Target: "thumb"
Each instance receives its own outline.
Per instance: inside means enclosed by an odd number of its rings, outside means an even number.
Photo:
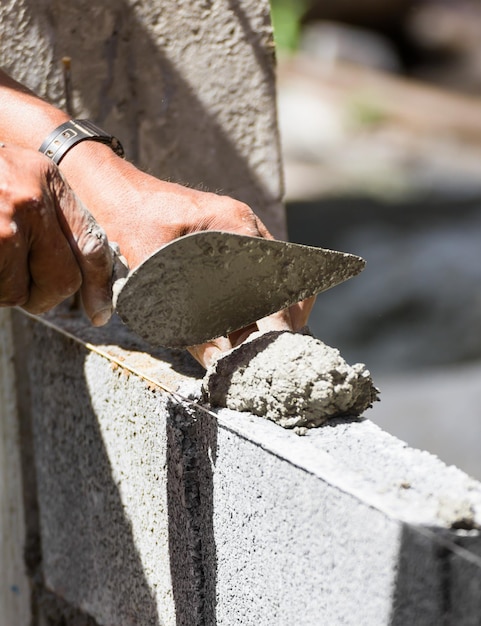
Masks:
[[[82,275],[82,284],[80,290],[83,305],[87,315],[95,326],[103,325],[109,320],[112,314],[112,287],[113,255],[109,245],[105,231],[101,227],[66,182],[59,170],[56,167],[50,180],[52,189],[56,202],[57,215],[62,229],[75,256]]]

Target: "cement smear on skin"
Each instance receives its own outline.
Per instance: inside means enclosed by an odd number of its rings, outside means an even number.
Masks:
[[[355,417],[360,415],[378,399],[378,391],[374,386],[369,372],[363,364],[348,365],[336,349],[328,346],[312,336],[283,331],[276,331],[256,336],[224,355],[208,369],[203,382],[204,399],[213,406],[224,407],[239,411],[246,411],[271,420],[286,428],[319,426],[331,418],[345,416]]]

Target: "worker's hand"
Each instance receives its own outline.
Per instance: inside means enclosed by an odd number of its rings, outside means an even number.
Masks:
[[[111,314],[111,290],[112,258],[104,231],[99,227],[66,183],[58,168],[47,158],[35,151],[2,144],[0,150],[0,306],[19,306],[34,314],[45,312],[80,289],[85,309],[93,324],[98,325],[106,322]]]
[[[137,228],[137,238],[125,243],[122,251],[136,264],[163,245],[180,236],[197,231],[212,230],[224,231],[273,239],[262,222],[247,205],[230,197],[199,191],[169,183],[165,183],[149,177],[149,191],[138,203],[149,224],[148,228]],[[297,330],[305,326],[314,302],[314,298],[310,298],[285,310],[265,318],[246,328],[211,342],[189,348],[192,355],[206,368],[224,352],[240,344],[253,332],[259,330],[265,332],[272,330]]]
[[[257,331],[266,332],[274,330],[298,330],[306,326],[311,311],[315,301],[315,297],[311,297],[301,302],[296,304],[285,310],[267,317],[261,320],[247,328],[232,333],[227,337],[222,337],[210,342],[200,345],[190,347],[189,351],[206,369],[212,364],[225,352],[239,345],[249,337],[252,333]]]
[[[163,245],[180,236],[197,231],[218,230],[260,237],[272,238],[264,225],[248,206],[229,197],[200,191],[163,181],[142,172],[127,162],[114,155],[107,147],[91,142],[84,142],[68,153],[61,164],[71,185],[106,231],[109,239],[118,243],[131,268],[135,267]],[[314,300],[312,298],[259,321],[256,325],[204,345],[191,347],[190,352],[206,368],[224,351],[236,346],[255,330],[296,330],[306,325]],[[79,175],[78,159],[83,163],[83,175]]]
[[[132,176],[139,181],[134,185],[138,195],[134,200],[123,199],[122,207],[132,207],[121,214],[119,206],[118,221],[126,230],[111,233],[120,242],[121,250],[133,268],[161,246],[180,236],[197,231],[214,230],[233,232],[253,236],[272,238],[265,226],[248,206],[229,197],[195,190],[175,184],[163,182],[136,171]],[[283,311],[272,315],[247,328],[211,342],[189,348],[192,355],[206,368],[224,352],[240,344],[253,332],[260,330],[264,332],[271,330],[297,330],[305,326],[314,302],[314,298],[310,298]]]
[[[105,321],[110,309],[110,284],[111,261],[103,234],[59,176],[57,169],[38,153],[0,147],[0,305],[16,304],[34,312],[44,311],[75,291],[80,284],[86,312],[95,324]],[[114,154],[108,146],[92,141],[85,141],[78,144],[63,157],[59,167],[72,189],[106,232],[111,241],[116,241],[131,267],[136,266],[159,247],[177,237],[194,231],[215,229],[266,237],[271,236],[248,207],[232,199],[190,189],[161,181],[140,171]],[[36,150],[51,131],[69,119],[68,115],[41,99],[0,70],[0,135],[5,142]],[[305,325],[313,303],[312,299],[258,322],[260,330],[280,328],[297,329]],[[205,367],[220,353],[243,340],[254,327],[212,343],[192,348],[191,352]]]

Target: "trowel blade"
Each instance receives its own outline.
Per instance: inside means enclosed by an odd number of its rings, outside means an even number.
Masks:
[[[153,345],[169,347],[185,347],[203,343],[242,328],[268,315],[330,288],[358,274],[364,268],[365,260],[351,254],[291,243],[217,231],[202,231],[179,238],[162,247],[128,275],[116,298],[116,311],[125,324]]]

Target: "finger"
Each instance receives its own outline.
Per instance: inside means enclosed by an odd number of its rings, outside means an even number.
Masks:
[[[28,300],[29,296],[30,278],[27,260],[27,248],[25,240],[18,233],[14,233],[13,236],[6,237],[2,234],[0,238],[0,306],[23,306]]]
[[[257,322],[258,329],[263,333],[271,331],[287,330],[291,330],[293,329],[289,311],[289,309],[285,309],[278,312],[268,316],[262,319]]]
[[[221,356],[225,352],[239,345],[243,342],[253,333],[258,331],[265,332],[276,330],[292,330],[289,310],[285,309],[259,320],[257,323],[229,334],[229,338],[223,337],[207,343],[187,348],[194,358],[206,368],[207,368]]]
[[[229,334],[228,338],[233,347],[240,345],[243,342],[253,333],[258,331],[257,323],[253,323],[248,326],[233,332]]]
[[[225,352],[233,347],[229,340],[229,339],[222,337],[209,342],[189,347],[188,350],[193,357],[206,369],[210,366]]]
[[[53,207],[51,207],[51,219],[40,218],[36,220],[31,219],[31,240],[28,258],[28,266],[30,277],[30,291],[28,301],[22,306],[27,311],[36,314],[42,313],[55,306],[76,292],[81,285],[82,277],[75,257],[68,242],[59,226]]]
[[[298,330],[302,328],[307,325],[309,317],[316,300],[315,295],[289,307],[289,311],[292,325],[294,331]]]
[[[311,311],[315,301],[315,297],[311,297],[275,314],[270,315],[247,327],[229,334],[229,339],[233,348],[243,343],[252,333],[257,331],[266,332],[277,330],[290,330],[296,331],[306,326]]]
[[[79,264],[82,272],[83,280],[81,290],[82,301],[86,312],[94,326],[101,326],[108,322],[113,312],[112,295],[113,256],[108,244],[107,236],[97,223],[88,228],[79,239],[79,248],[83,257]]]
[[[86,313],[94,325],[101,325],[106,323],[112,314],[112,295],[111,288],[113,265],[113,256],[105,233],[75,194],[63,179],[58,169],[52,169],[49,173],[49,187],[55,200],[55,204],[59,221],[79,266],[82,278],[81,291],[82,300]]]
[[[273,236],[268,230],[261,220],[256,215],[255,220],[256,218],[256,223],[257,229],[262,237],[273,240],[274,238]]]
[[[3,147],[0,162],[2,184],[0,188],[0,265],[1,269],[0,290],[1,303],[20,306],[33,313],[41,313],[54,306],[74,292],[80,284],[80,273],[70,248],[59,226],[53,204],[44,192],[40,181],[43,180],[44,164],[43,157],[32,151]]]
[[[27,262],[28,250],[26,242],[15,220],[15,215],[13,210],[12,193],[9,186],[9,173],[8,152],[4,143],[1,144],[0,173],[1,182],[0,189],[0,306],[21,306],[28,300],[30,279]]]
[[[257,331],[266,332],[276,330],[292,330],[289,309],[275,313],[260,320],[255,324],[251,324],[250,326],[230,334],[228,338],[222,337],[207,343],[189,347],[188,350],[197,361],[207,369],[210,366],[225,352],[239,345],[249,337],[252,333]]]

